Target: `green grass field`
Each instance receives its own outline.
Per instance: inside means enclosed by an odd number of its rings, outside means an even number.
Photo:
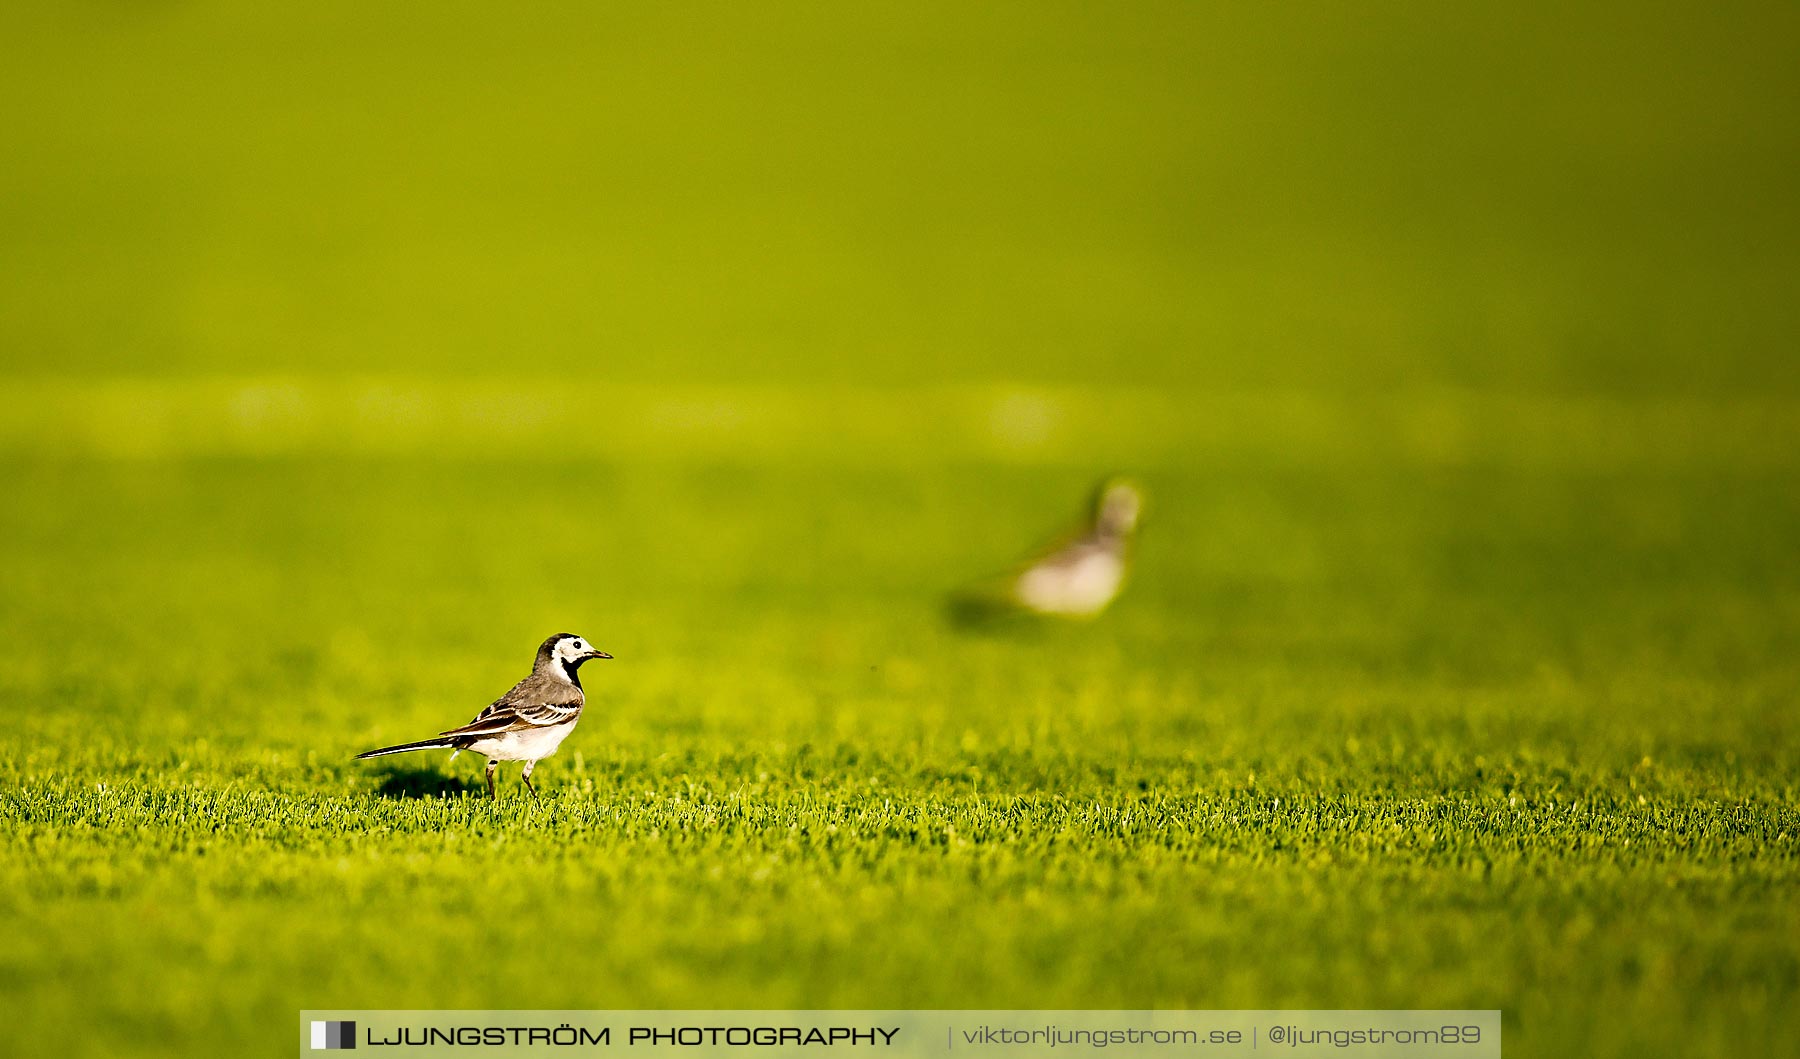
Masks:
[[[1158,500],[1132,595],[1097,626],[968,637],[941,624],[934,591],[1007,558],[1019,531],[1054,523],[1087,482],[1068,468],[672,466],[647,470],[566,462],[271,459],[9,464],[26,489],[81,498],[66,509],[9,508],[4,691],[21,708],[4,765],[6,992],[17,1037],[84,1054],[284,1051],[297,1006],[1501,1006],[1511,1054],[1734,1054],[1791,1033],[1800,981],[1800,809],[1794,748],[1799,510],[1792,473],[1231,467],[1146,474]],[[457,724],[523,672],[538,636],[567,625],[619,656],[588,668],[592,705],[575,737],[538,772],[548,804],[533,808],[510,772],[497,807],[479,791],[479,762],[437,754],[356,764],[352,752]]]
[[[287,15],[200,4],[0,11],[0,489],[0,698],[12,723],[0,765],[0,1051],[20,1057],[286,1055],[302,1008],[1502,1007],[1508,1056],[1777,1056],[1800,1042],[1800,217],[1790,190],[1800,144],[1792,7],[1459,8],[901,7],[826,16],[794,9],[398,13],[323,4]],[[1002,566],[1072,518],[1097,477],[1133,472],[1152,498],[1132,588],[1099,622],[972,632],[945,624],[943,593]],[[524,674],[540,639],[577,631],[618,656],[584,669],[591,705],[529,803],[511,766],[490,804],[475,760],[434,753],[355,763],[355,752],[459,724]]]

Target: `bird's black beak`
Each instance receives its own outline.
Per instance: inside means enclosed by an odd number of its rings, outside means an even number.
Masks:
[[[593,650],[586,653],[583,657],[584,659],[597,659],[612,660],[613,656],[605,652],[597,650]]]

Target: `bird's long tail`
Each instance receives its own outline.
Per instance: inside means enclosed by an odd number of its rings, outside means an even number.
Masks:
[[[438,737],[430,739],[394,745],[371,750],[357,755],[357,759],[366,759],[425,749],[452,747],[456,741],[449,737]]]

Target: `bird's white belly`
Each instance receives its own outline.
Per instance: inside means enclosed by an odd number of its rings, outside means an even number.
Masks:
[[[490,759],[504,761],[535,761],[551,755],[574,728],[579,718],[558,725],[527,728],[482,738],[469,745],[469,752],[484,755]]]
[[[1103,552],[1094,552],[1068,565],[1040,565],[1025,572],[1018,582],[1017,591],[1020,601],[1030,608],[1046,613],[1089,617],[1104,609],[1118,593],[1123,580],[1124,564],[1118,556]]]

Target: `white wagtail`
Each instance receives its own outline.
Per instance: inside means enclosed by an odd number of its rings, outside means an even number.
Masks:
[[[500,761],[523,761],[522,781],[535,799],[539,796],[529,780],[536,762],[552,754],[576,726],[585,701],[577,670],[587,660],[613,658],[581,637],[563,632],[547,639],[539,647],[531,674],[478,714],[470,724],[446,731],[434,738],[375,749],[358,755],[360,760],[431,748],[453,748],[452,757],[466,749],[487,757],[485,777],[491,797],[495,796],[495,772]]]
[[[1088,520],[1080,531],[1051,545],[1008,575],[967,588],[952,598],[953,612],[964,619],[981,619],[1005,611],[1022,611],[1063,618],[1092,618],[1105,610],[1122,590],[1130,564],[1131,548],[1143,507],[1142,489],[1126,479],[1107,479],[1096,489]]]

